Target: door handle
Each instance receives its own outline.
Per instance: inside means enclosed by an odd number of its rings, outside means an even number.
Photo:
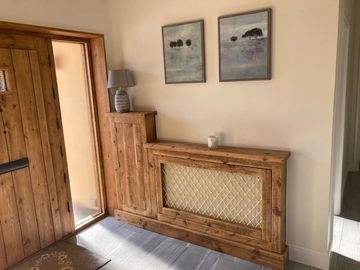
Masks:
[[[27,158],[23,158],[18,160],[8,162],[6,163],[0,164],[0,175],[3,174],[11,172],[25,168],[29,166],[29,159]]]

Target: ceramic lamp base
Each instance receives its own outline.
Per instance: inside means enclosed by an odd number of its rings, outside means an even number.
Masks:
[[[130,111],[130,102],[129,97],[125,89],[120,89],[122,90],[117,90],[115,95],[114,98],[114,103],[116,112],[120,112],[121,113]]]

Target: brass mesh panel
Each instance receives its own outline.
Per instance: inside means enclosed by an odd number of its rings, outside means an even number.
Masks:
[[[255,176],[242,173],[232,173],[219,170],[197,168],[172,164],[162,164],[163,195],[165,207],[181,210],[221,220],[250,226],[256,228],[260,228],[262,223],[262,180],[260,176]]]

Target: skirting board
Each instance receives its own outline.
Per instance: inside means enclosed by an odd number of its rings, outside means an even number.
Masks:
[[[115,210],[115,218],[123,222],[137,226],[147,230],[152,231],[178,239],[196,244],[205,247],[250,261],[262,265],[264,265],[276,270],[285,270],[287,259],[288,261],[288,248],[286,247],[283,254],[280,254],[255,248],[250,246],[208,235],[200,232],[194,231],[178,226],[135,214],[120,210]]]
[[[330,269],[329,268],[330,258],[330,254],[328,253],[323,253],[309,249],[303,248],[298,246],[290,245],[289,246],[289,258],[292,262],[293,261],[307,265],[321,269],[326,270]]]

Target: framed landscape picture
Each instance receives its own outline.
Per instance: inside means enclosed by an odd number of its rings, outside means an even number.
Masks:
[[[218,18],[219,41],[219,75],[220,81],[262,80],[271,80],[271,9],[265,9],[249,12],[224,16]]]
[[[165,82],[166,84],[179,83],[187,83],[204,82],[206,81],[204,48],[204,21],[200,20],[182,23],[162,26],[163,50],[164,60]]]

